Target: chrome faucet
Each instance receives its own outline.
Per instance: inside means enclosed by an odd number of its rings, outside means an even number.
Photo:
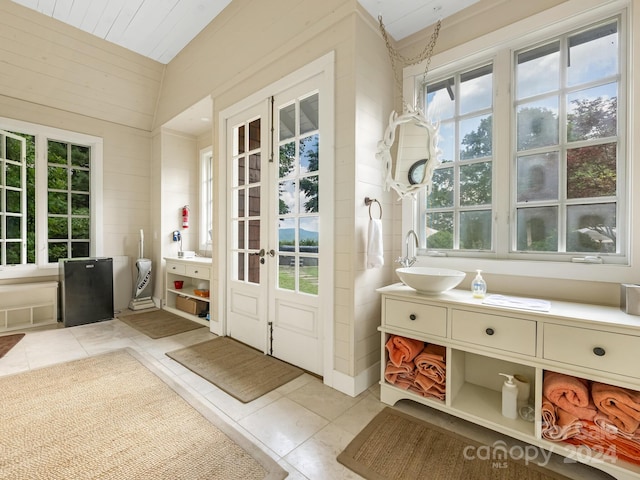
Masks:
[[[409,230],[405,237],[405,245],[406,257],[400,257],[395,261],[404,267],[409,267],[413,265],[417,260],[415,256],[409,258],[409,239],[413,236],[415,244],[415,248],[419,248],[419,240],[418,236],[414,230]]]

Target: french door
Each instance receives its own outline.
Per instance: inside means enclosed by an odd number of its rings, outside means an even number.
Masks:
[[[226,142],[228,206],[227,307],[227,335],[281,359],[319,375],[323,374],[324,321],[333,308],[322,303],[323,296],[329,297],[323,289],[323,276],[330,277],[332,261],[322,262],[332,249],[322,243],[329,237],[322,234],[326,223],[332,221],[332,215],[322,211],[321,193],[325,192],[321,126],[322,120],[318,79],[313,77],[260,102],[228,118],[226,122]]]

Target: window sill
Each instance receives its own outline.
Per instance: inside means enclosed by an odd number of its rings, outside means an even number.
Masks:
[[[0,267],[0,280],[27,279],[41,277],[50,277],[59,275],[59,270],[57,265],[49,265],[40,267],[33,265],[17,265],[15,266],[6,266]]]

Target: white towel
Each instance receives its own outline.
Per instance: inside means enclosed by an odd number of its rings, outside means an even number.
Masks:
[[[484,299],[482,303],[485,304],[520,309],[550,312],[551,305],[551,301],[529,298],[517,297],[494,294]]]
[[[367,260],[367,268],[379,268],[384,265],[383,248],[382,223],[381,219],[370,219],[368,231]]]

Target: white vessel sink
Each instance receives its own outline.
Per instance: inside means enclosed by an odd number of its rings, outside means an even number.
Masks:
[[[463,271],[448,269],[425,267],[404,267],[396,269],[396,273],[404,284],[414,289],[420,293],[429,294],[437,294],[453,288],[462,282],[466,275]]]

